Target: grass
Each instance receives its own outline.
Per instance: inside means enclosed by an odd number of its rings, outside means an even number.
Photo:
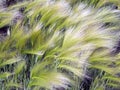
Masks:
[[[10,36],[5,37],[5,40],[0,42],[0,90],[8,90],[12,89],[19,90],[17,89],[26,90],[53,90],[57,88],[62,88],[74,90],[79,90],[81,86],[79,86],[82,81],[83,77],[89,77],[85,74],[87,69],[98,69],[100,72],[100,74],[95,76],[95,80],[92,81],[91,90],[98,90],[96,89],[104,90],[107,86],[118,87],[117,79],[120,78],[115,76],[119,71],[119,55],[111,56],[112,49],[116,44],[118,36],[113,34],[119,27],[117,24],[119,21],[113,10],[107,9],[103,9],[99,10],[96,8],[88,7],[83,4],[77,5],[73,8],[66,2],[62,1],[58,1],[51,3],[44,0],[36,0],[38,1],[27,2],[23,2],[23,3],[8,7],[6,10],[1,10],[0,13],[1,18],[0,21],[0,27],[7,25],[11,25],[11,32]],[[24,15],[23,19],[18,20],[16,24],[11,21],[14,19],[16,11],[21,7],[25,7],[23,14]],[[107,22],[113,22],[115,25],[108,27],[101,27]],[[115,67],[111,66],[115,62]]]

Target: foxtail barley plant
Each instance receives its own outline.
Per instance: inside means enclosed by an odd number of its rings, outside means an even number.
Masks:
[[[107,87],[119,87],[119,79],[118,75],[120,67],[119,66],[119,58],[120,58],[119,54],[115,55],[111,53],[114,49],[119,37],[119,20],[117,14],[116,15],[117,10],[112,10],[108,8],[100,9],[94,8],[85,4],[81,3],[77,4],[73,8],[68,1],[61,0],[63,1],[37,0],[25,1],[8,7],[0,10],[0,27],[5,27],[3,26],[9,25],[10,35],[4,36],[4,40],[1,40],[0,45],[0,89],[3,90],[62,90],[60,89],[69,90],[82,90],[82,87],[80,85],[84,77],[91,78],[85,73],[89,70],[96,69],[99,71],[99,75],[96,75],[91,85],[90,90],[103,90]],[[104,23],[112,22],[114,24],[108,27],[104,27]],[[21,8],[25,8],[22,13],[18,12]]]

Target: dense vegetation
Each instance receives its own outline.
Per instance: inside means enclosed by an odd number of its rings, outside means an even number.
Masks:
[[[119,0],[109,0],[113,3],[110,7],[108,6],[112,4],[105,6],[106,0],[45,0],[2,0],[0,6],[0,90],[119,90],[120,88],[120,53],[119,55],[120,50],[119,46],[120,42],[119,38],[120,32],[120,21]]]

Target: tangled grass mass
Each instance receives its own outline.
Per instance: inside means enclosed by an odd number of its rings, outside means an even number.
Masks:
[[[106,2],[106,0],[1,0],[0,3],[0,90],[120,90],[120,43],[120,12],[119,8],[120,4],[119,0],[111,0]]]

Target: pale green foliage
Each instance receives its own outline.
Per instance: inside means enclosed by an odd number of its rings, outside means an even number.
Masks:
[[[38,90],[42,88],[49,89],[53,90],[53,89],[61,87],[68,88],[68,84],[74,85],[75,78],[80,78],[84,76],[84,69],[90,64],[87,62],[90,62],[92,68],[97,68],[106,72],[106,73],[113,74],[113,69],[115,68],[108,69],[106,61],[107,62],[111,63],[111,59],[110,55],[104,56],[109,53],[101,49],[98,53],[91,55],[96,49],[101,48],[106,48],[110,52],[111,48],[114,46],[114,42],[116,38],[111,32],[119,28],[117,27],[101,28],[104,22],[110,22],[114,20],[115,23],[118,22],[116,17],[113,11],[105,9],[97,11],[98,10],[90,7],[89,8],[82,4],[79,5],[72,9],[68,2],[58,1],[51,3],[46,0],[36,0],[32,2],[26,2],[22,4],[9,7],[7,11],[1,11],[0,16],[8,15],[6,18],[1,20],[0,27],[9,23],[12,24],[11,31],[11,35],[5,38],[5,40],[0,43],[0,65],[5,70],[0,75],[1,80],[6,80],[1,86],[3,90],[9,90],[9,87],[14,87],[19,88],[19,87],[25,90]],[[10,22],[12,19],[14,14],[14,10],[22,6],[26,6],[24,13],[25,14],[24,19],[15,24]],[[99,64],[103,62],[103,66],[98,65],[94,62],[100,62]]]

